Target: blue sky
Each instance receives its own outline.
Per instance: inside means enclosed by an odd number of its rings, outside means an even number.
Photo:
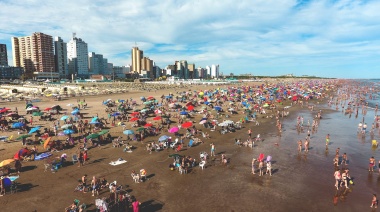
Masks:
[[[63,1],[49,0],[0,0],[0,43],[7,44],[9,61],[12,65],[11,37],[29,35],[34,32],[41,32],[54,36],[61,36],[67,43],[73,32],[88,43],[89,50],[103,55],[116,65],[127,65],[131,63],[130,48],[136,44],[144,51],[144,55],[154,60],[156,64],[163,68],[177,60],[186,60],[190,63],[195,63],[196,67],[216,64],[220,64],[220,71],[226,74],[250,73],[256,75],[267,75],[274,76],[292,73],[296,75],[312,75],[324,77],[351,78],[380,78],[380,0],[321,0],[317,1],[287,0],[167,0],[163,1],[153,0],[141,0],[137,1],[127,0],[67,0]]]

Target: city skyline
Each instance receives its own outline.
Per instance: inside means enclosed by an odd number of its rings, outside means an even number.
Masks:
[[[380,67],[380,26],[376,23],[380,16],[377,11],[380,6],[380,1],[333,1],[329,0],[315,1],[286,0],[282,1],[225,1],[221,2],[208,0],[202,1],[167,1],[163,2],[143,0],[138,2],[132,1],[84,1],[79,5],[71,0],[60,2],[46,0],[42,6],[38,1],[0,1],[0,19],[7,20],[0,23],[0,43],[7,44],[8,60],[9,65],[13,65],[11,37],[22,37],[37,32],[60,37],[68,43],[73,32],[88,43],[89,52],[98,52],[118,66],[131,64],[131,47],[137,46],[159,66],[163,68],[177,60],[186,60],[190,63],[195,63],[196,67],[214,64],[219,64],[223,73],[263,75],[274,76],[292,73],[297,76],[310,75],[325,77],[352,78],[374,78]]]

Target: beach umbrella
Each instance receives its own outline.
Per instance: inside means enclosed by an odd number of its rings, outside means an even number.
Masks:
[[[143,103],[145,105],[152,104],[152,102],[151,101],[148,101]]]
[[[154,97],[150,96],[146,99],[150,100],[155,99]]]
[[[180,112],[180,115],[188,115],[188,112],[184,111]]]
[[[73,124],[66,124],[62,126],[61,125],[61,129],[66,129],[73,126],[71,125]]]
[[[139,112],[135,112],[131,113],[131,116],[136,116],[140,114]]]
[[[133,122],[139,120],[139,118],[135,117],[133,118],[131,118],[130,121]]]
[[[38,131],[41,127],[42,126],[37,126],[33,128],[29,131],[29,134],[31,134]]]
[[[134,134],[134,131],[130,130],[126,130],[122,132],[127,135],[131,135]]]
[[[170,137],[166,135],[164,135],[162,136],[157,140],[161,142],[166,140]]]
[[[70,129],[67,129],[62,132],[66,135],[70,135],[74,133],[74,130]]]
[[[41,116],[45,113],[41,112],[33,112],[33,114],[31,115],[36,116]]]
[[[137,131],[144,131],[146,129],[143,127],[141,127],[136,130]]]
[[[27,111],[31,111],[38,110],[38,108],[33,107],[29,107],[25,110]]]
[[[173,128],[169,129],[169,132],[172,133],[176,133],[180,130],[179,129],[178,127],[171,127]]]
[[[145,127],[152,127],[154,125],[152,123],[148,123],[143,126]]]
[[[51,140],[52,137],[48,137],[44,142],[44,149],[46,149]]]
[[[93,121],[95,122],[92,121],[88,124],[99,124],[101,122]]]
[[[26,103],[25,109],[26,109],[33,106],[32,104],[28,103],[27,105]]]
[[[71,112],[72,115],[76,115],[80,113],[80,111],[79,110],[75,110]]]
[[[102,129],[99,133],[98,131],[98,135],[103,135],[108,133],[110,131],[105,129],[103,131]]]
[[[269,162],[272,160],[272,156],[268,155],[266,161]]]
[[[24,126],[25,124],[21,122],[17,122],[12,124],[12,128],[20,128]]]
[[[0,113],[4,113],[11,110],[10,108],[2,108],[0,111]]]
[[[32,135],[24,134],[26,135],[22,135],[15,139],[18,140],[22,140],[22,139],[30,137]]]
[[[70,117],[66,115],[64,116],[63,116],[59,119],[61,120],[65,120]]]
[[[96,122],[98,119],[98,117],[93,117],[91,121],[92,122]]]
[[[89,135],[85,138],[89,139],[98,138],[100,135],[96,133],[94,133]]]
[[[45,111],[49,111],[53,109],[50,107],[48,107],[43,110]]]
[[[193,124],[192,122],[186,122],[181,125],[183,128],[188,128],[194,125]]]
[[[17,113],[13,112],[9,113],[5,116],[9,116],[8,117],[19,115]]]
[[[214,109],[218,111],[220,111],[222,108],[219,106],[215,106]]]
[[[194,106],[190,105],[187,107],[187,110],[191,111],[194,110]]]
[[[0,162],[0,167],[2,167],[10,164],[16,160],[14,159],[5,159],[7,160],[2,160],[4,161]]]
[[[116,116],[122,115],[118,112],[116,112],[112,114],[110,115],[115,117]]]
[[[147,109],[143,109],[139,112],[144,113],[149,110]]]
[[[161,117],[159,116],[157,116],[152,119],[154,120],[161,120]]]

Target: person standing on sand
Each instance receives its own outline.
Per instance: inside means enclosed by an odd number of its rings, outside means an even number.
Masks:
[[[375,163],[375,158],[372,156],[369,160],[369,172],[373,172]]]
[[[328,147],[330,140],[330,134],[327,134],[326,137],[326,149],[328,149]]]
[[[302,150],[302,142],[300,139],[298,142],[298,151],[301,152]]]
[[[212,143],[210,144],[211,148],[211,154],[210,155],[215,157],[215,147],[214,143]]]
[[[139,212],[139,208],[141,204],[138,200],[137,202],[137,199],[135,199],[132,204],[133,210],[133,212]]]
[[[259,163],[259,176],[263,176],[264,173],[263,172],[264,164],[263,160],[260,160]]]
[[[254,157],[252,160],[252,172],[250,173],[255,174],[256,164],[255,165],[256,161],[256,160]]]
[[[341,174],[340,169],[337,169],[334,174],[335,179],[336,181],[335,186],[337,189],[338,191],[339,189],[339,188],[341,181]]]
[[[308,152],[309,148],[309,141],[310,140],[306,139],[304,144],[305,150],[303,151]]]
[[[251,138],[252,132],[251,128],[250,130],[249,128],[248,133],[249,138]]]

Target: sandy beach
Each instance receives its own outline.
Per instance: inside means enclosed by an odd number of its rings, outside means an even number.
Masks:
[[[146,137],[143,141],[130,141],[134,148],[132,153],[124,152],[122,147],[114,149],[111,142],[88,150],[88,162],[82,167],[72,163],[71,156],[77,152],[79,144],[71,148],[52,153],[51,158],[59,157],[64,153],[68,154],[67,162],[54,173],[49,170],[45,171],[45,161],[22,161],[22,170],[17,180],[18,188],[16,193],[7,192],[5,196],[0,197],[1,211],[62,211],[76,199],[86,204],[86,211],[96,211],[95,200],[110,196],[109,188],[102,189],[98,196],[91,196],[91,192],[86,193],[74,191],[83,175],[87,174],[90,182],[93,175],[99,178],[105,177],[109,183],[115,181],[127,192],[141,202],[140,211],[367,211],[369,207],[372,193],[376,193],[380,185],[380,179],[377,168],[374,173],[368,173],[368,159],[372,156],[379,160],[379,150],[371,148],[371,141],[379,138],[379,132],[371,136],[356,135],[357,125],[364,116],[349,117],[341,110],[327,104],[330,97],[336,96],[337,86],[324,92],[322,97],[304,101],[304,105],[296,104],[290,99],[284,99],[281,103],[275,103],[277,109],[272,110],[266,109],[267,114],[257,114],[258,125],[252,122],[243,123],[242,128],[232,133],[220,134],[219,129],[211,131],[198,124],[203,114],[194,114],[190,119],[196,128],[210,134],[210,140],[197,135],[203,142],[188,148],[189,139],[185,139],[183,148],[178,152],[170,148],[149,154],[145,146],[152,141],[157,142],[160,136],[165,135],[175,136],[163,130],[159,135]],[[139,104],[138,108],[143,108],[140,97],[152,96],[158,100],[163,95],[180,91],[195,91],[213,90],[221,86],[187,85],[181,88],[144,91],[130,91],[126,93],[65,98],[61,101],[54,101],[51,97],[34,104],[42,109],[58,104],[64,108],[63,112],[70,113],[71,109],[68,104],[76,104],[77,100],[85,98],[88,107],[82,110],[85,119],[89,121],[97,114],[99,118],[107,118],[106,107],[101,103],[107,99],[135,99]],[[190,168],[187,174],[180,174],[177,170],[171,171],[168,166],[174,161],[168,155],[175,154],[191,156],[199,162],[199,153],[205,151],[210,153],[210,143],[215,143],[216,156],[208,158],[204,170],[198,166]],[[356,183],[348,189],[335,189],[334,170],[333,162],[336,148],[341,148],[340,153],[348,152],[350,174]],[[317,130],[311,134],[309,152],[297,152],[297,141],[307,136],[307,129],[297,133],[297,117],[302,116],[305,122],[312,121],[319,111],[323,112]],[[251,158],[258,158],[261,153],[272,156],[272,176],[251,173]],[[0,161],[11,158],[22,146],[21,141],[0,142]],[[252,129],[254,138],[259,134],[262,141],[256,141],[253,148],[235,144],[235,138],[245,142],[248,138],[247,129]],[[146,169],[148,178],[145,182],[134,183],[130,171]],[[26,115],[25,102],[12,102],[1,105],[14,110],[17,106],[19,114]],[[121,135],[124,140],[128,137],[123,134],[123,127],[107,125],[110,134],[114,139]],[[244,115],[244,110],[240,108],[236,114],[220,117],[219,122],[228,119],[238,122]],[[280,116],[278,120],[282,123],[281,134],[276,127],[276,110],[283,111],[288,106],[289,115],[285,117]],[[41,121],[35,116],[33,125],[53,128],[53,122]],[[111,167],[110,162],[119,158],[126,159],[126,163]],[[18,137],[17,130],[3,131],[0,135]],[[365,116],[369,123],[373,123],[374,111],[370,110]],[[325,134],[331,134],[331,141],[326,151],[325,144]],[[134,122],[126,122],[126,129],[137,130],[130,125]],[[245,85],[256,87],[263,83],[252,82]],[[147,120],[155,125],[160,122],[154,122],[152,113]],[[228,160],[227,165],[221,162],[222,153]],[[65,140],[66,136],[58,136],[53,139]],[[37,151],[42,152],[46,151],[40,144]],[[180,129],[179,133],[185,133],[186,129]],[[116,209],[112,211],[126,211],[126,209]],[[52,117],[59,119],[63,114]],[[32,116],[26,114],[27,121]],[[215,111],[211,109],[211,114],[216,115]],[[334,205],[334,198],[339,200]],[[230,86],[242,86],[238,84]]]

